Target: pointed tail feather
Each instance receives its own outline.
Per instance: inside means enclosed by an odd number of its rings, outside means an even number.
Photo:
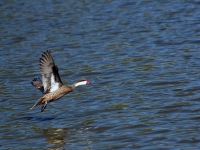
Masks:
[[[30,108],[30,110],[34,108],[36,105],[36,104]]]
[[[37,106],[38,105],[42,104],[42,102],[44,98],[43,97],[39,99],[30,109],[30,110]]]

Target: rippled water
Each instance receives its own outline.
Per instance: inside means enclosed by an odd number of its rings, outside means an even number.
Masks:
[[[198,1],[179,0],[166,2],[157,0],[152,2],[147,0],[127,1],[122,0],[114,1],[109,0],[95,1],[74,1],[70,0],[64,1],[50,0],[42,1],[2,0],[0,4],[0,45],[1,55],[0,64],[1,68],[0,73],[1,102],[0,111],[0,149],[88,149],[178,149],[200,149],[200,133],[200,83],[200,50],[199,46],[200,36],[200,6]],[[39,106],[29,111],[42,94],[32,87],[30,83],[33,78],[40,76],[39,67],[39,58],[46,49],[50,49],[55,61],[59,68],[61,77],[65,84],[71,84],[81,78],[85,78],[93,83],[89,86],[83,86],[78,88],[58,101],[50,103],[45,111],[41,114]]]

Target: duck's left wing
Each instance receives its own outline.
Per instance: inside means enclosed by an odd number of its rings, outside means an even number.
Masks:
[[[39,78],[34,78],[32,82],[31,83],[32,85],[43,93],[44,93],[44,89],[43,84],[40,78],[38,77]]]

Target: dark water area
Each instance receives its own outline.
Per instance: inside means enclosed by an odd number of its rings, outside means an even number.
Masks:
[[[123,149],[135,149],[152,150],[159,149],[194,150],[200,148],[200,40],[200,3],[196,1],[183,0],[155,1],[142,0],[128,1],[121,0],[115,1],[108,0],[96,1],[81,0],[77,1],[68,0],[64,1],[52,0],[39,1],[4,0],[0,2],[0,67],[0,96],[0,149],[44,149],[48,150],[79,149],[90,150]],[[39,67],[39,59],[42,53],[48,49],[51,51],[63,82],[69,85],[84,77],[93,84],[79,87],[56,102],[49,103],[45,111],[40,113],[40,106],[30,110],[33,104],[43,95],[29,84],[33,78],[40,76]]]

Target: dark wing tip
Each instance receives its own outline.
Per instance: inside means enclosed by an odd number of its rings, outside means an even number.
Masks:
[[[42,56],[47,55],[51,55],[51,54],[50,50],[46,50],[42,55]]]

